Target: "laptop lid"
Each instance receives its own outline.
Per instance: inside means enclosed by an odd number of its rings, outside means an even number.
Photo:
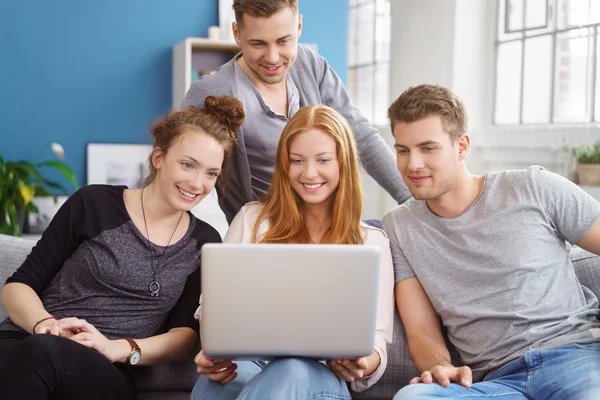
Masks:
[[[201,281],[203,297],[202,346],[206,355],[212,358],[263,359],[285,356],[296,356],[323,359],[337,358],[350,359],[369,355],[373,352],[377,306],[380,250],[377,246],[355,245],[265,244],[207,244],[202,247]]]

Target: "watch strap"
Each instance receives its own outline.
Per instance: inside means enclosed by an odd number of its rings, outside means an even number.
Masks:
[[[139,352],[139,353],[141,357],[141,349],[139,346],[133,339],[129,338],[124,338],[130,345],[132,349],[130,353],[127,358],[127,363],[131,365],[131,363],[130,361],[132,356],[135,352]]]

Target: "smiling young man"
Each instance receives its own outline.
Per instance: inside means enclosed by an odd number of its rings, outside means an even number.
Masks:
[[[522,170],[489,172],[481,176],[469,173],[464,162],[470,150],[466,111],[460,99],[447,89],[430,84],[408,88],[390,107],[388,113],[395,140],[398,169],[414,198],[384,216],[383,226],[389,237],[394,264],[396,303],[406,331],[411,355],[421,374],[395,396],[394,400],[444,398],[545,399],[600,399],[600,329],[598,300],[592,292],[578,283],[569,256],[569,242],[600,255],[600,203],[565,178],[535,166]],[[450,341],[457,347],[465,366],[453,366],[440,326],[446,326]]]
[[[208,95],[226,94],[237,98],[243,103],[247,117],[238,133],[239,149],[231,160],[233,172],[227,186],[226,195],[220,198],[221,207],[230,222],[242,206],[248,202],[257,200],[265,194],[270,184],[273,171],[277,143],[284,127],[291,116],[302,106],[313,104],[325,104],[336,110],[350,123],[358,145],[361,159],[367,172],[400,204],[411,197],[394,166],[393,154],[379,133],[350,101],[342,81],[322,57],[316,54],[309,48],[298,44],[302,29],[302,17],[298,12],[298,0],[234,0],[233,7],[237,21],[232,27],[235,39],[242,49],[241,53],[224,65],[214,75],[206,76],[193,83],[181,106],[201,106]]]

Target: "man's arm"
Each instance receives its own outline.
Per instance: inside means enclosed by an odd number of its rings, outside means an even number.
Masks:
[[[450,354],[443,338],[440,321],[433,307],[418,278],[413,277],[395,283],[395,297],[400,316],[407,335],[409,350],[417,369],[422,373],[420,377],[412,379],[409,383],[431,383],[435,381],[446,387],[452,382],[458,383],[466,387],[470,387],[472,380],[472,374],[470,368],[466,367],[457,368],[452,365]]]
[[[595,254],[600,255],[600,218],[592,227],[576,244],[580,247]]]
[[[313,62],[317,64],[316,72],[322,103],[331,107],[341,114],[350,124],[356,140],[362,163],[368,174],[400,204],[411,198],[411,195],[403,181],[397,168],[394,153],[376,129],[350,100],[348,93],[341,79],[322,57],[317,55],[306,49],[307,57],[314,57]]]

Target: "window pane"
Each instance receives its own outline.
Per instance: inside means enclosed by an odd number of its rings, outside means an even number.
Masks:
[[[595,78],[596,82],[595,95],[595,121],[600,121],[600,31],[598,31],[598,35],[596,37],[596,41],[597,45],[596,50],[596,73]]]
[[[512,31],[519,30],[523,29],[523,20],[524,14],[523,16],[524,6],[524,0],[508,0],[508,19],[507,24],[508,31]]]
[[[525,28],[528,29],[536,28],[540,28],[546,26],[547,22],[547,8],[546,6],[547,0],[526,0]]]
[[[373,107],[374,103],[373,99],[374,87],[374,70],[373,65],[366,66],[356,69],[355,90],[354,102],[368,120],[372,122],[374,112]]]
[[[548,35],[525,40],[525,56],[523,86],[523,123],[550,123],[550,117],[551,83],[552,43],[552,37]]]
[[[520,106],[521,106],[520,97],[521,79],[522,41],[515,41],[498,45],[497,59],[496,92],[495,117],[495,122],[499,124],[515,124],[519,123]]]
[[[589,111],[591,88],[591,33],[591,29],[583,28],[557,34],[556,41],[556,64],[554,94],[554,121],[563,122],[572,121],[576,122],[589,121]]]
[[[600,1],[594,0],[592,0],[590,5],[589,22],[592,23],[600,23]]]
[[[498,33],[497,31],[499,41],[509,40],[523,37],[523,34],[521,32],[511,33],[507,33],[505,30],[506,26],[505,15],[505,10],[506,2],[511,0],[499,0],[498,3]]]
[[[351,28],[355,30],[356,35],[355,38],[356,47],[355,58],[357,65],[374,62],[375,32],[375,2],[370,2],[361,5],[356,8],[356,24]]]
[[[375,76],[375,106],[373,122],[376,126],[387,125],[388,121],[387,116],[387,109],[390,105],[389,86],[389,63],[381,63],[376,65]]]
[[[376,62],[388,62],[390,59],[390,41],[391,37],[390,20],[390,13],[382,15],[378,15],[376,19]]]
[[[356,65],[357,61],[357,50],[358,46],[357,39],[357,8],[349,8],[349,16],[348,39],[348,62],[349,66]]]
[[[562,29],[590,23],[590,8],[589,10],[590,0],[558,0],[558,16],[557,14],[559,30]],[[592,2],[597,2],[597,0],[592,0]]]

